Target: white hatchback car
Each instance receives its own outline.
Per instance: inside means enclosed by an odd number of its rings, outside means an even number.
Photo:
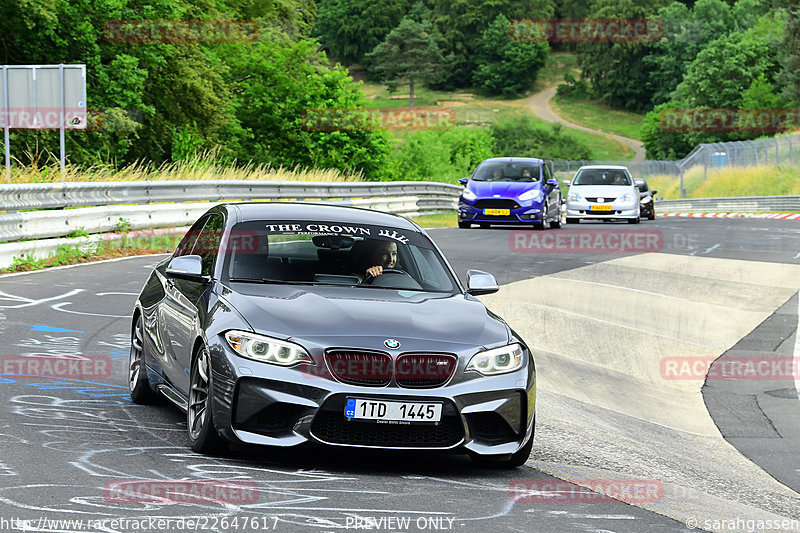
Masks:
[[[564,184],[569,187],[566,203],[566,223],[578,223],[580,219],[626,220],[630,223],[637,224],[640,220],[640,211],[639,194],[634,184],[634,180],[628,168],[623,166],[608,166],[597,165],[581,167],[572,180],[564,180]]]

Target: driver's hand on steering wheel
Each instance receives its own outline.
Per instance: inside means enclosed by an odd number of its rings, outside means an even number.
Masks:
[[[368,268],[366,271],[367,276],[371,276],[376,277],[382,274],[383,272],[383,267],[381,266],[375,266]]]

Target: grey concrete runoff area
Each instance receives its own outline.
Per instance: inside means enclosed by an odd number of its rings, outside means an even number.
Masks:
[[[34,379],[0,375],[0,444],[0,531],[39,531],[412,531],[627,532],[650,531],[800,531],[800,403],[794,376],[779,371],[798,364],[797,316],[800,285],[800,222],[783,220],[662,218],[639,225],[590,223],[539,232],[509,228],[428,230],[461,276],[471,267],[495,273],[502,287],[498,293],[481,297],[490,309],[504,317],[535,351],[538,381],[536,438],[528,465],[511,471],[478,468],[459,455],[345,451],[314,448],[290,451],[243,447],[222,456],[201,456],[188,449],[185,416],[168,405],[142,406],[131,404],[126,390],[131,306],[151,267],[161,256],[140,257],[0,277],[0,335],[4,356],[93,356],[111,362],[110,374],[92,380]],[[567,231],[596,233],[655,232],[661,236],[658,250],[641,253],[567,249],[520,250],[514,247],[515,231],[542,236]],[[122,483],[169,483],[231,480],[258,496],[215,502],[138,502],[116,499],[112,489]]]

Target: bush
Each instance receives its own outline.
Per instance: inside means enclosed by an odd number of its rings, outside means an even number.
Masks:
[[[386,179],[394,180],[422,180],[445,181],[456,183],[459,178],[468,176],[480,161],[493,156],[494,141],[488,128],[456,128],[445,131],[434,131],[428,130],[409,133],[404,140],[400,141],[387,161]]]
[[[587,160],[593,158],[589,147],[567,133],[560,124],[553,124],[548,127],[544,125],[539,125],[532,117],[521,115],[498,120],[492,127],[492,135],[494,139],[494,151],[497,156],[539,157],[545,159]]]
[[[557,94],[559,97],[571,99],[580,100],[591,98],[591,89],[587,81],[583,79],[577,79],[570,73],[568,72],[564,74],[565,84],[561,84],[557,86]]]

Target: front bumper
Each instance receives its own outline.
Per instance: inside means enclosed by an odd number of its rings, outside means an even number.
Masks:
[[[529,354],[526,366],[515,372],[495,377],[464,377],[462,357],[452,379],[442,387],[421,389],[400,388],[393,383],[385,387],[359,386],[342,383],[313,369],[283,368],[243,359],[220,343],[212,347],[213,418],[217,429],[226,439],[250,444],[291,447],[310,442],[342,447],[417,450],[462,450],[490,456],[505,456],[519,450],[531,436],[536,394],[535,372]],[[442,421],[437,424],[385,424],[345,419],[344,406],[348,397],[389,401],[442,402]],[[318,364],[325,364],[320,357],[313,356]]]
[[[485,214],[484,209],[475,207],[470,203],[459,201],[458,208],[458,218],[460,222],[481,223],[496,223],[513,224],[517,223],[526,224],[538,224],[543,223],[543,205],[538,202],[522,202],[512,199],[506,199],[504,200],[514,201],[520,206],[517,208],[511,208],[508,215],[493,215]]]
[[[566,217],[570,218],[601,219],[634,219],[640,216],[638,205],[632,202],[623,203],[621,202],[616,202],[609,205],[610,210],[604,211],[595,211],[591,209],[599,204],[587,202],[568,201],[566,204]]]

